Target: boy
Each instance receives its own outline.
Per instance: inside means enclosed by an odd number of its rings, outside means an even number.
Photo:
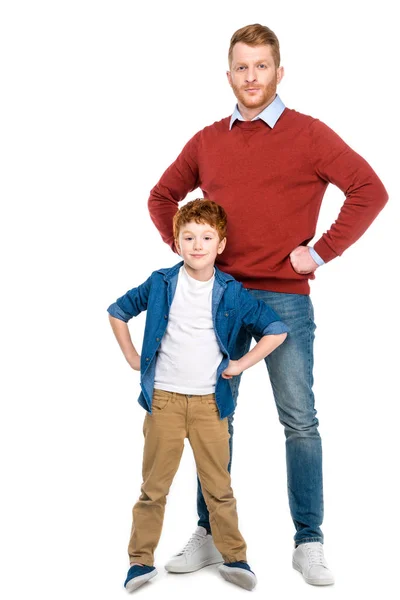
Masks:
[[[245,542],[239,531],[235,500],[230,484],[228,415],[232,414],[235,408],[228,380],[263,359],[285,340],[287,329],[276,313],[263,302],[255,300],[237,281],[214,266],[215,258],[225,249],[227,217],[224,209],[212,201],[197,199],[186,204],[176,213],[173,223],[176,248],[184,261],[171,268],[153,272],[146,282],[128,292],[108,308],[111,325],[125,358],[133,369],[141,371],[141,393],[138,401],[147,411],[144,426],[143,482],[140,497],[133,509],[133,521],[129,546],[130,567],[124,586],[129,591],[133,591],[157,574],[154,565],[154,552],[161,534],[166,497],[180,462],[186,436],[192,446],[203,493],[210,513],[212,536],[224,562],[218,569],[225,579],[251,591],[256,584],[256,578],[247,562]],[[229,360],[239,330],[244,324],[259,341],[254,348],[238,360]],[[131,342],[127,321],[144,310],[148,310],[141,357]],[[211,532],[199,527],[199,542]],[[222,562],[219,554],[212,563]]]

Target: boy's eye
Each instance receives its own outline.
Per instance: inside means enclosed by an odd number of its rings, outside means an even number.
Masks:
[[[210,240],[213,239],[209,236],[206,236],[205,239],[206,240]]]
[[[193,239],[192,237],[185,237],[185,239],[184,237],[185,241],[189,241]]]

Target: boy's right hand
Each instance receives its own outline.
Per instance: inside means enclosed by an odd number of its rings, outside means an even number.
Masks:
[[[136,371],[140,371],[140,362],[141,358],[140,355],[136,355],[128,360],[128,362],[132,369]]]

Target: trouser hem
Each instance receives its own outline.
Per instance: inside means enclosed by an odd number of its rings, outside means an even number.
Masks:
[[[314,542],[321,542],[319,543],[323,544],[323,538],[321,537],[310,537],[312,538],[307,538],[299,540],[295,540],[295,547],[296,547],[302,544]]]

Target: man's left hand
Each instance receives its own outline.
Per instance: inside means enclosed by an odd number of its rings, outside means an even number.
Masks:
[[[318,265],[311,256],[308,246],[299,246],[291,252],[290,257],[289,257],[293,268],[297,273],[302,274],[306,274],[314,272],[318,267]]]

